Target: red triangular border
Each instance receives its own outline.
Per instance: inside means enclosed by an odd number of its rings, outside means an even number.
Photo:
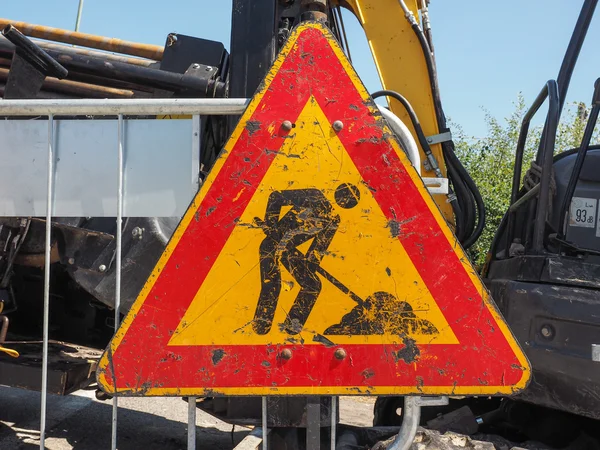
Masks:
[[[510,392],[510,386],[523,386],[529,375],[526,361],[507,328],[499,327],[482,288],[475,285],[419,190],[390,142],[373,102],[358,90],[332,46],[337,46],[319,25],[304,25],[295,32],[297,37],[250,119],[254,126],[244,129],[224,163],[197,207],[195,214],[160,273],[138,311],[132,311],[120,333],[103,358],[98,380],[106,391],[143,395],[192,395],[282,393],[372,393],[489,394]],[[399,358],[404,345],[343,345],[351,357],[339,362],[332,356],[336,349],[318,344],[290,345],[295,356],[287,362],[276,357],[284,346],[166,346],[235,226],[287,135],[280,125],[284,120],[295,121],[310,96],[314,96],[328,119],[349,124],[338,136],[386,216],[400,224],[400,240],[460,343],[455,345],[418,345],[420,355],[416,361]],[[215,351],[223,352],[221,358],[214,358]]]

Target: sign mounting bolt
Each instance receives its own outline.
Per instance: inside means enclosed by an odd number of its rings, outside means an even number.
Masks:
[[[336,359],[340,360],[344,360],[347,356],[347,352],[342,348],[338,348],[335,352],[334,355]]]
[[[292,121],[286,120],[282,123],[282,128],[286,131],[291,131],[293,127]]]
[[[280,354],[281,359],[286,360],[290,360],[292,357],[292,351],[289,349],[284,349]]]
[[[343,122],[339,120],[338,120],[333,123],[333,129],[337,132],[339,132],[343,130],[344,126]]]
[[[107,269],[106,265],[100,265],[99,267],[99,271],[101,272],[105,272]]]
[[[541,334],[544,338],[549,339],[551,339],[554,335],[554,331],[552,326],[548,325],[544,325],[541,329]]]
[[[135,227],[132,231],[132,237],[136,239],[141,240],[143,237],[143,229],[139,227]]]

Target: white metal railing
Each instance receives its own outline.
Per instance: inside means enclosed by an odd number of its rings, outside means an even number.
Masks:
[[[1,115],[13,116],[84,115],[189,115],[231,115],[242,114],[249,103],[249,99],[128,99],[124,100],[118,99],[93,100],[89,99],[68,100],[59,99],[42,100],[0,100],[0,107]]]
[[[115,331],[119,325],[119,310],[121,297],[122,253],[122,225],[124,214],[124,171],[127,152],[124,115],[192,115],[194,140],[199,141],[199,121],[201,115],[241,115],[249,103],[249,99],[142,99],[137,100],[0,100],[0,116],[35,116],[48,117],[46,154],[47,160],[45,210],[46,223],[45,234],[45,256],[43,310],[43,355],[40,427],[40,448],[45,449],[47,399],[50,290],[51,235],[55,196],[55,177],[59,163],[56,157],[56,116],[79,116],[83,115],[116,116],[117,134],[116,143],[116,214],[105,212],[109,216],[117,219],[115,270],[116,274],[115,297]],[[404,124],[388,110],[382,112],[420,174],[420,156],[414,139]],[[420,406],[427,403],[416,398],[407,402],[410,411],[414,412],[410,420],[405,420],[395,448],[406,448],[404,441],[411,442],[419,420]],[[262,448],[266,450],[268,446],[268,433],[267,397],[262,397],[262,428],[249,436],[257,446],[262,440]],[[188,397],[188,450],[194,450],[196,443],[196,397]],[[118,409],[118,399],[113,397],[111,450],[117,449]],[[338,397],[331,397],[331,448],[335,450]],[[424,179],[427,185],[436,185],[431,193],[447,193],[447,179]],[[202,150],[194,143],[193,152]],[[74,216],[83,211],[69,210]],[[262,433],[262,439],[257,439],[258,433]]]
[[[46,206],[45,253],[43,316],[42,379],[40,414],[40,449],[45,449],[47,408],[49,322],[50,304],[50,277],[51,239],[54,193],[54,180],[57,166],[55,150],[55,115],[74,116],[89,115],[108,116],[117,115],[117,191],[116,214],[117,219],[115,270],[115,331],[119,325],[119,314],[121,294],[122,265],[122,231],[124,196],[124,162],[126,150],[124,136],[124,115],[191,115],[194,122],[199,122],[199,115],[227,115],[243,113],[250,100],[244,99],[143,99],[135,100],[0,100],[0,116],[48,116]],[[195,449],[196,435],[196,398],[190,397],[188,401],[188,449]],[[117,448],[118,408],[118,399],[114,396],[113,401],[111,446],[113,450]],[[199,129],[195,126],[196,140],[199,140],[198,133]]]

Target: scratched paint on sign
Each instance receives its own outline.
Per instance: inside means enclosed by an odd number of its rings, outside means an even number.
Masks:
[[[271,343],[317,342],[321,339],[333,340],[336,344],[401,343],[407,336],[419,343],[457,343],[455,336],[397,237],[403,227],[387,219],[314,98],[310,98],[246,208],[168,345],[263,345]],[[235,195],[246,188],[243,184]]]
[[[524,388],[530,377],[529,364],[447,224],[332,35],[322,25],[309,23],[297,26],[186,213],[146,285],[100,361],[97,380],[104,391],[119,395],[330,395],[379,394],[483,395],[510,394]]]

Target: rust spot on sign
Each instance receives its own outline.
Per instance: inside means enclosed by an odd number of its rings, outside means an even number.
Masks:
[[[415,362],[420,355],[420,352],[416,344],[416,340],[406,337],[403,340],[405,347],[401,350],[392,353],[396,362],[403,360],[406,364],[410,364]]]
[[[224,350],[221,349],[217,349],[212,351],[212,361],[213,365],[217,365],[223,359],[225,355],[226,354]]]
[[[246,129],[247,129],[250,136],[251,136],[255,133],[260,130],[261,126],[260,122],[256,121],[248,121],[246,125]]]

